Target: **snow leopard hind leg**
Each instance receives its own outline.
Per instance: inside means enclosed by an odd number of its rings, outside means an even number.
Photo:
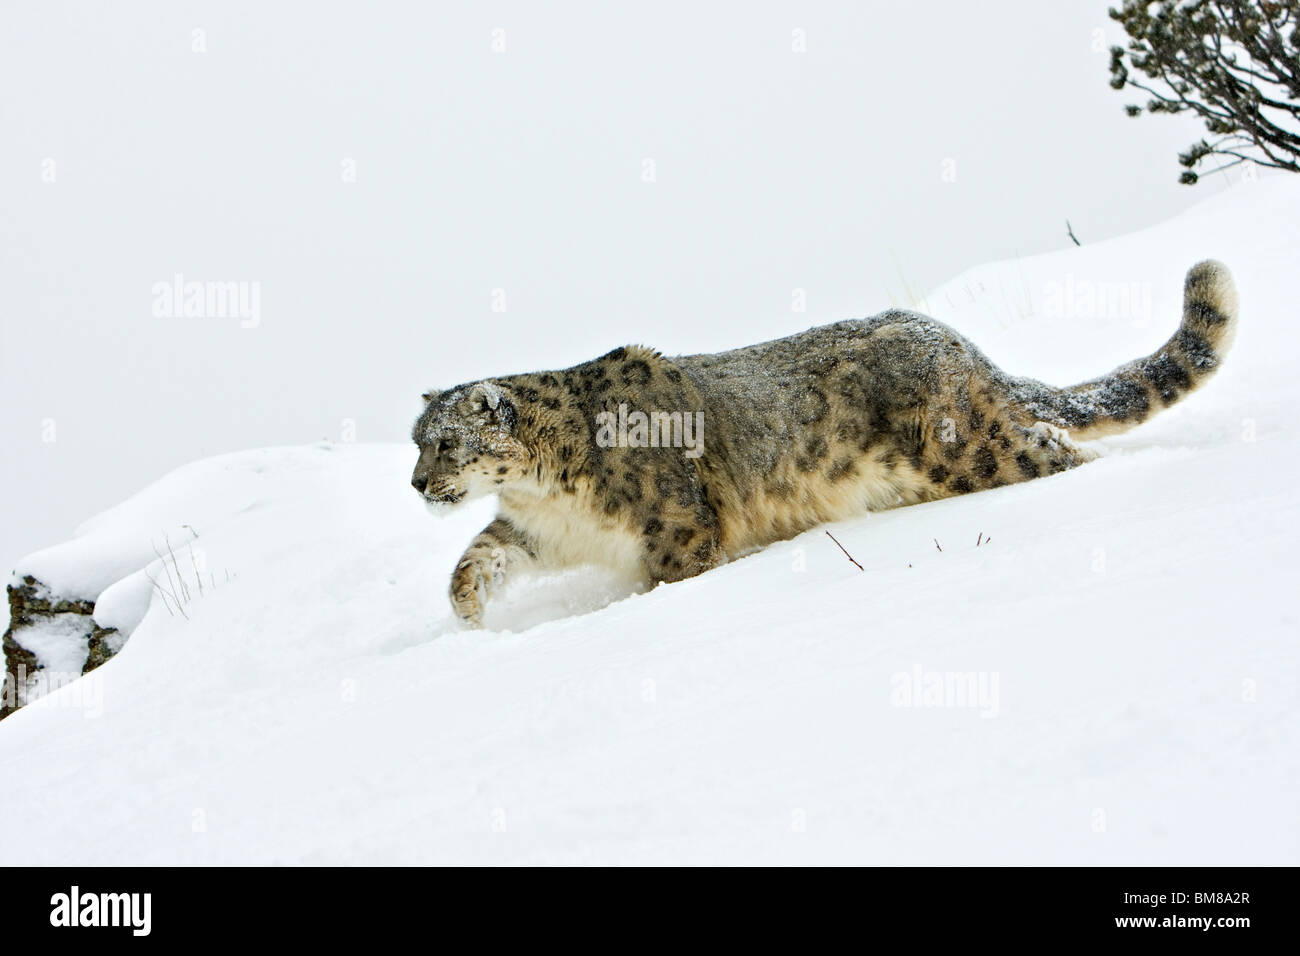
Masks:
[[[931,500],[1000,487],[1063,472],[1097,458],[1097,452],[1075,442],[1066,430],[1037,419],[992,381],[971,396],[964,393],[930,404],[925,418],[924,465],[925,497]]]

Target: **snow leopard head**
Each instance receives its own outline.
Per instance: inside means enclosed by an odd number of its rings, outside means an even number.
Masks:
[[[514,402],[499,385],[489,380],[424,394],[425,408],[413,427],[412,438],[419,448],[419,456],[410,483],[432,509],[438,511],[497,491],[503,485],[522,476],[527,467],[528,455],[526,448],[515,436],[517,413]]]

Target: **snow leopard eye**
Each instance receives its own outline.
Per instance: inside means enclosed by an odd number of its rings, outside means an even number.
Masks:
[[[439,443],[437,447],[438,453],[445,454],[451,451],[453,447],[453,443],[451,440],[443,438]]]

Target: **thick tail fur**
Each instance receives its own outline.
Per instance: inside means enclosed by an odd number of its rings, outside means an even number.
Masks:
[[[1235,336],[1239,301],[1229,269],[1218,261],[1206,260],[1190,268],[1185,281],[1183,317],[1177,332],[1154,354],[1129,362],[1103,377],[1061,390],[1032,380],[1018,379],[1012,385],[1012,395],[1040,420],[1068,430],[1074,439],[1089,440],[1127,431],[1201,386],[1217,371]]]

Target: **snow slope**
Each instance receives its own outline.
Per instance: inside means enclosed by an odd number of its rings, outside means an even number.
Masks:
[[[194,463],[84,526],[76,540],[21,563],[56,590],[104,591],[96,612],[135,630],[122,652],[98,670],[0,722],[8,827],[0,864],[255,863],[868,863],[1299,864],[1300,702],[1296,608],[1298,338],[1292,279],[1300,246],[1300,176],[1242,185],[1161,226],[1105,243],[974,269],[931,294],[922,307],[960,329],[1006,369],[1066,385],[1152,350],[1176,328],[1185,268],[1210,255],[1232,266],[1243,298],[1240,334],[1223,372],[1201,392],[1131,434],[1101,443],[1104,458],[1070,473],[963,498],[871,515],[830,528],[866,571],[853,567],[820,529],[687,582],[640,594],[596,571],[522,582],[489,614],[485,633],[456,629],[443,596],[451,564],[492,511],[488,501],[447,519],[428,518],[407,486],[411,447],[349,444],[252,451]],[[140,575],[163,537],[176,549],[175,575],[194,575],[182,617]]]

